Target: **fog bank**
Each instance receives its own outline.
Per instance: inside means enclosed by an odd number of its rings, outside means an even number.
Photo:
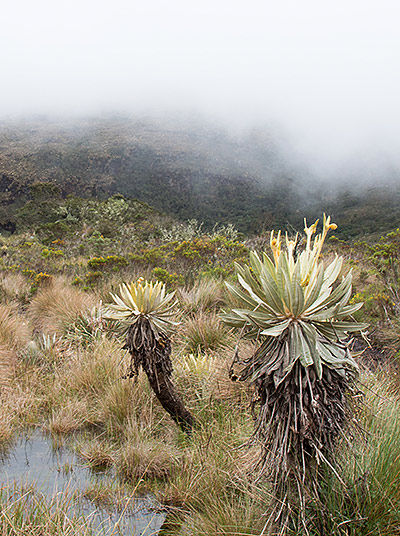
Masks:
[[[259,1],[207,0],[197,3],[174,0],[123,1],[85,0],[53,3],[48,0],[5,0],[2,4],[2,31],[0,35],[0,61],[2,81],[0,92],[0,117],[4,118],[43,114],[66,116],[94,115],[115,112],[149,114],[157,117],[164,114],[198,115],[212,121],[221,122],[234,131],[247,131],[252,128],[271,129],[286,139],[300,159],[304,159],[320,175],[333,176],[342,166],[387,167],[400,165],[400,69],[399,4],[393,0],[339,0],[329,3],[312,0]]]

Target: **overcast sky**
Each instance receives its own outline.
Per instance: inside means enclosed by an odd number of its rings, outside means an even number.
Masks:
[[[342,160],[354,154],[367,159],[376,154],[382,159],[400,159],[400,2],[395,0],[245,0],[128,0],[1,0],[0,61],[0,116],[46,113],[81,114],[123,110],[157,113],[167,110],[198,112],[239,125],[276,124],[291,136],[298,149],[316,160]]]

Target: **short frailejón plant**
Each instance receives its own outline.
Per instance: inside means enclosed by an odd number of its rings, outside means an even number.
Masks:
[[[250,254],[250,266],[235,265],[239,286],[226,285],[239,307],[221,316],[228,325],[243,329],[244,335],[260,344],[254,354],[242,362],[238,379],[251,381],[256,387],[255,406],[259,404],[255,434],[263,443],[262,469],[278,484],[286,484],[290,475],[304,479],[313,461],[325,456],[331,450],[335,438],[343,429],[348,409],[348,398],[346,392],[358,369],[345,341],[348,333],[362,330],[367,326],[348,320],[349,316],[361,307],[361,303],[348,305],[352,290],[351,273],[337,282],[344,260],[337,256],[326,268],[320,259],[321,250],[328,231],[337,227],[324,215],[322,232],[311,239],[317,228],[318,221],[305,229],[306,238],[304,250],[297,255],[298,236],[293,240],[286,239],[286,251],[282,251],[281,233],[271,235],[272,259],[264,252],[261,258],[255,251]]]
[[[120,285],[120,295],[111,294],[114,303],[108,305],[107,318],[120,321],[125,328],[126,334],[126,343],[125,347],[130,353],[132,358],[128,377],[136,376],[141,367],[145,372],[151,386],[162,406],[181,427],[185,431],[190,432],[194,424],[194,419],[179,397],[171,380],[172,370],[172,363],[170,358],[171,346],[169,336],[177,324],[174,320],[174,312],[177,302],[173,293],[166,293],[165,286],[162,282],[152,283],[141,278],[135,282]]]

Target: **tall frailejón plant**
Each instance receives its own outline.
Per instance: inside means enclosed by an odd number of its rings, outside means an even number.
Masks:
[[[154,392],[162,406],[184,431],[190,432],[194,424],[194,420],[190,412],[186,409],[171,380],[172,371],[170,335],[178,324],[174,320],[177,302],[174,293],[166,293],[165,285],[161,282],[153,283],[141,278],[135,282],[121,284],[119,295],[111,293],[114,303],[108,305],[106,316],[111,319],[118,320],[125,329],[126,337],[125,348],[131,353],[131,360],[129,376],[134,377],[142,367]]]
[[[239,307],[223,313],[222,318],[228,325],[241,329],[244,335],[258,343],[255,353],[240,363],[239,380],[252,382],[255,386],[254,409],[258,408],[255,434],[263,445],[262,470],[268,473],[276,484],[284,484],[294,476],[303,481],[314,461],[325,457],[332,448],[335,437],[343,430],[349,407],[347,392],[357,372],[357,366],[346,343],[348,333],[363,330],[367,326],[352,321],[351,316],[362,304],[348,304],[352,291],[352,277],[350,272],[338,282],[344,260],[337,256],[326,267],[320,259],[321,251],[328,231],[337,227],[324,215],[322,232],[314,237],[318,221],[308,228],[305,220],[305,245],[298,255],[298,236],[293,240],[286,239],[286,249],[282,249],[281,233],[271,233],[271,257],[264,253],[260,256],[255,252],[250,253],[250,267],[236,264],[237,286],[227,283],[228,290]]]

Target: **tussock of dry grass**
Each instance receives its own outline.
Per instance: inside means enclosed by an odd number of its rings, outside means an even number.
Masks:
[[[127,486],[115,481],[111,483],[96,482],[91,485],[84,491],[83,496],[86,499],[90,501],[97,506],[101,508],[107,507],[113,510],[117,509],[119,511],[125,511],[125,509],[130,510],[134,504],[131,500],[131,491],[127,491]],[[138,487],[133,490],[138,492]]]
[[[15,306],[9,304],[7,305],[0,304],[0,388],[10,388],[16,362],[16,352],[25,346],[29,339],[29,328],[26,321],[19,315]]]
[[[11,305],[6,305],[0,304],[0,346],[1,346],[7,349],[20,349],[28,342],[29,338],[30,330],[26,320],[19,315],[15,306]]]
[[[130,407],[128,412],[126,412],[127,419],[124,423],[124,432],[135,423],[134,427],[139,427],[139,422],[141,430],[152,430],[155,435],[161,431],[164,438],[171,435],[174,435],[176,431],[174,423],[161,406],[150,387],[146,376],[143,372],[134,380],[122,380],[120,388],[130,389]],[[115,407],[114,404],[111,408],[112,422],[115,422]],[[119,434],[122,428],[119,424],[116,430]]]
[[[118,365],[123,355],[119,345],[105,339],[86,349],[78,350],[59,372],[59,377],[63,384],[66,390],[87,396],[92,396],[100,394],[105,395],[111,386],[121,378],[121,370]]]
[[[15,428],[12,414],[3,407],[1,408],[0,415],[0,452],[4,448],[11,443],[14,435]]]
[[[195,353],[210,350],[216,350],[227,346],[230,342],[229,331],[219,319],[215,312],[208,314],[201,311],[199,314],[187,320],[183,327],[185,350]]]
[[[189,288],[187,287],[179,289],[178,296],[180,302],[185,311],[195,313],[203,311],[209,311],[218,307],[223,304],[224,300],[223,282],[212,279],[202,279],[196,281],[193,287]]]
[[[87,425],[91,423],[86,401],[82,400],[76,400],[74,401],[69,401],[66,405],[53,410],[46,425],[47,430],[51,433],[56,434],[65,434],[77,431],[83,428]]]
[[[71,513],[71,508],[75,501],[71,494],[57,494],[50,500],[32,486],[28,488],[24,487],[17,489],[3,487],[0,491],[0,535],[5,536],[77,536],[92,536],[93,532],[89,521],[80,516]]]
[[[29,309],[29,315],[32,327],[37,331],[43,332],[49,334],[58,333],[62,334],[68,326],[72,324],[79,314],[93,307],[96,301],[94,295],[86,293],[78,289],[67,284],[62,278],[54,279],[47,285],[39,290],[31,302]]]
[[[269,493],[263,489],[258,489],[248,481],[236,489],[228,488],[211,496],[203,505],[191,513],[191,519],[185,528],[184,535],[189,536],[260,536],[263,532],[269,512]],[[273,532],[274,536],[280,532]]]
[[[11,302],[16,301],[25,302],[28,298],[30,290],[30,284],[28,279],[21,274],[15,273],[9,273],[0,275],[0,300],[7,302]]]
[[[207,503],[233,486],[236,481],[246,479],[247,460],[249,456],[249,449],[241,448],[246,441],[252,425],[251,421],[246,423],[241,416],[236,413],[233,408],[224,407],[219,417],[218,410],[223,408],[217,405],[212,410],[214,417],[211,421],[209,417],[198,430],[191,441],[181,451],[181,457],[173,472],[163,488],[159,488],[160,497],[167,503],[185,507],[194,512],[198,509],[202,510]]]
[[[36,397],[34,392],[30,393],[22,392],[24,393],[14,393],[8,397],[7,403],[10,411],[13,417],[14,422],[20,427],[32,426],[36,426],[39,420],[42,416],[40,404],[41,404],[41,400]]]
[[[138,402],[138,394],[132,381],[129,380],[117,379],[114,383],[110,385],[104,396],[99,399],[99,409],[103,421],[112,423],[113,426],[123,428]]]
[[[15,352],[0,346],[0,390],[10,390],[12,387],[12,383],[13,373],[15,365],[16,359]]]
[[[139,439],[135,442],[127,441],[121,448],[119,452],[118,467],[119,472],[123,478],[134,482],[140,479],[159,480],[164,480],[169,477],[174,466],[177,462],[176,457],[172,451],[170,446],[162,443],[158,440],[144,439]]]
[[[118,365],[121,358],[121,353],[118,344],[104,339],[87,348],[79,350],[74,353],[56,369],[55,373],[48,385],[46,395],[47,400],[46,405],[53,409],[47,425],[50,431],[56,433],[66,433],[102,422],[110,416],[107,412],[107,402],[112,395],[113,386],[119,381],[121,371]],[[126,398],[123,398],[121,412],[129,411]]]
[[[116,453],[110,444],[103,440],[95,439],[95,440],[83,442],[77,445],[77,450],[80,457],[92,468],[105,468],[111,466],[115,463]]]

